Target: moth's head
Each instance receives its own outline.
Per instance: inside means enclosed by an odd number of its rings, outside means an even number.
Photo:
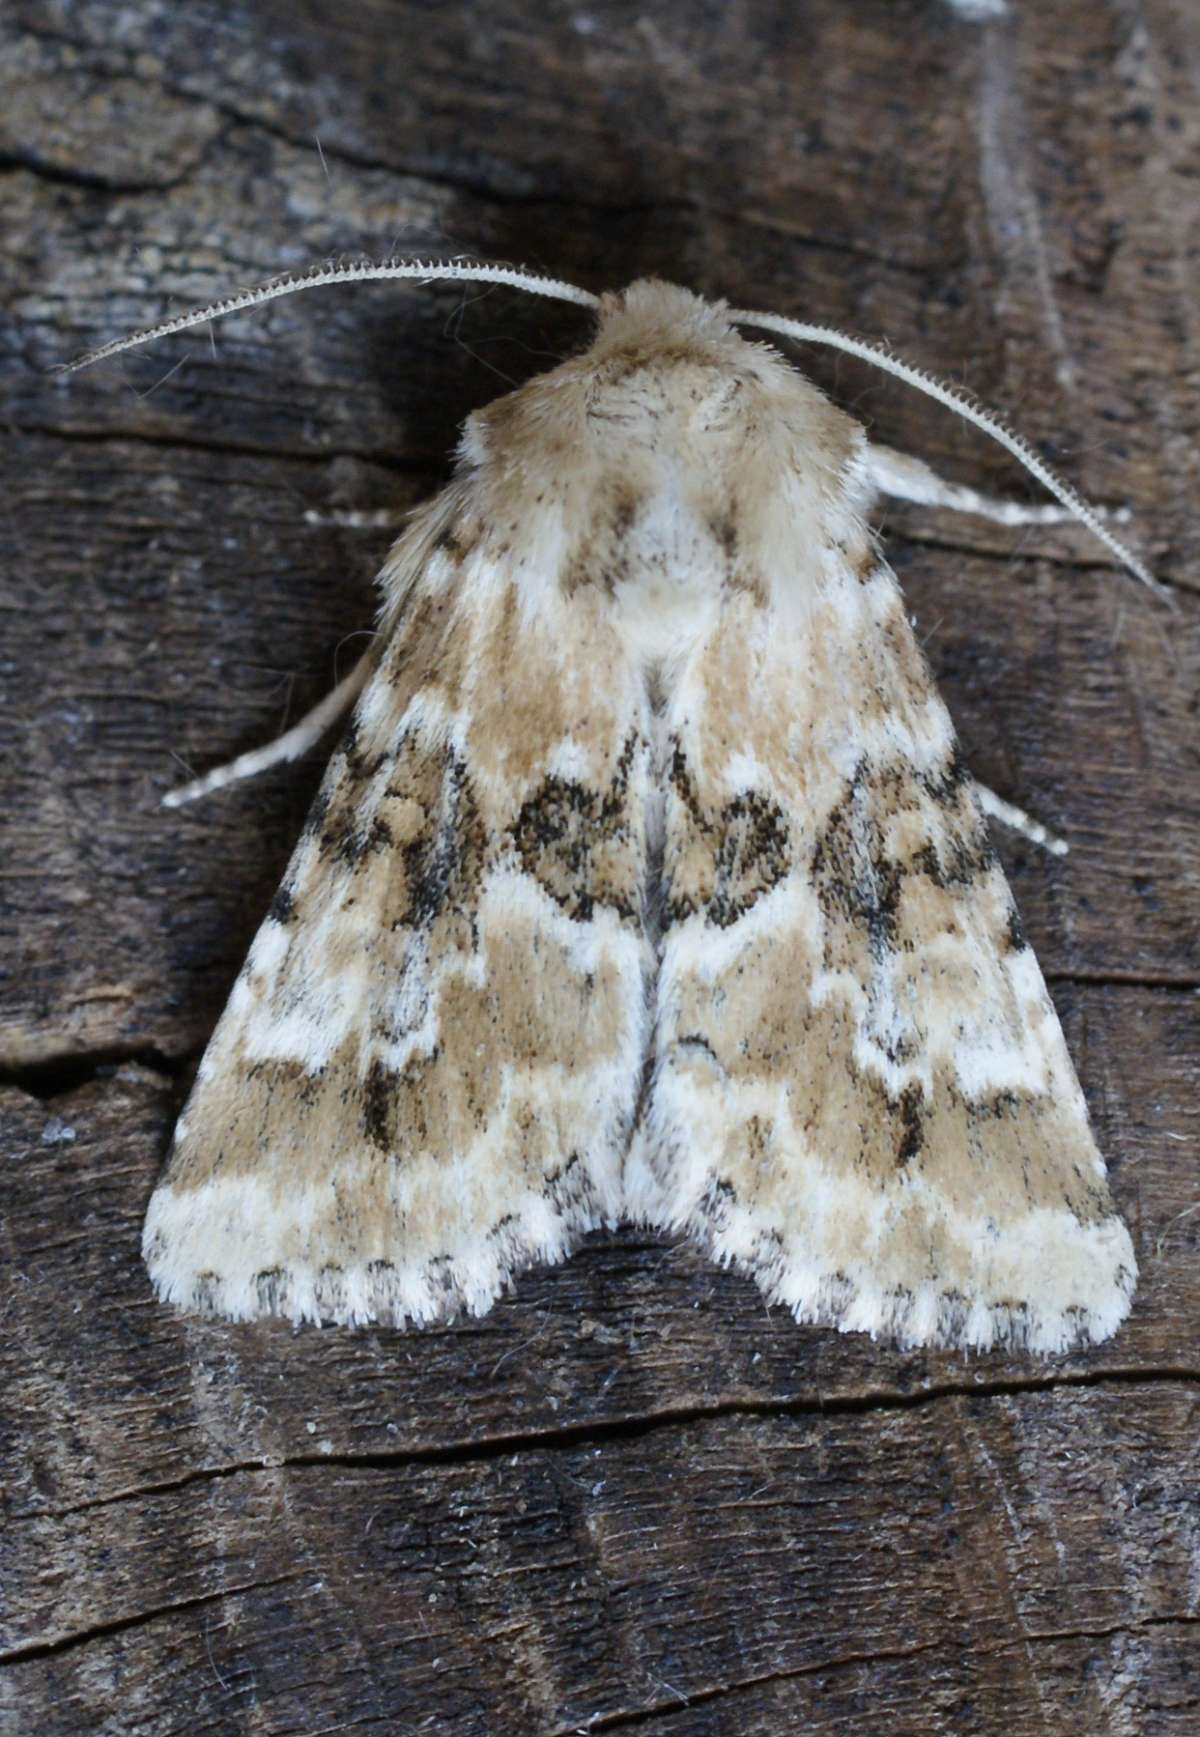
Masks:
[[[715,447],[741,438],[761,407],[757,402],[782,373],[797,378],[774,352],[744,340],[729,322],[725,302],[707,302],[687,289],[655,279],[643,279],[601,298],[596,331],[591,345],[575,364],[586,384],[586,411],[590,434],[603,446],[608,429],[619,442],[660,442],[673,436]]]
[[[724,300],[708,301],[686,288],[655,278],[638,279],[622,290],[604,293],[599,300],[596,331],[590,353],[594,361],[623,353],[631,358],[670,350],[681,356],[691,351],[699,356],[713,353],[727,358],[729,339],[743,343],[728,320],[728,305]]]
[[[754,379],[749,348],[727,321],[723,303],[713,304],[671,283],[645,278],[601,299],[595,337],[577,362],[589,437],[600,446],[663,445],[663,441],[691,441],[706,436],[710,446],[737,434],[745,412],[743,395]]]

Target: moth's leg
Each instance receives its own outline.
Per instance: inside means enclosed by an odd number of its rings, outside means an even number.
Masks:
[[[253,777],[279,763],[295,760],[305,753],[348,708],[361,690],[372,665],[374,648],[370,648],[350,672],[325,698],[294,726],[272,742],[243,754],[186,785],[167,793],[162,799],[163,806],[175,808],[210,794],[230,784]]]
[[[1057,503],[1032,504],[985,495],[965,485],[953,483],[941,477],[922,460],[884,445],[871,444],[868,449],[868,460],[873,481],[880,493],[919,504],[971,513],[1005,525],[1013,526],[1070,522],[1076,520],[1076,514]],[[1110,514],[1100,508],[1095,508],[1100,517],[1122,521],[1129,516],[1126,509]]]
[[[975,788],[980,804],[986,814],[1056,856],[1065,856],[1070,849],[1065,840],[1049,831],[1043,824],[1017,807],[1005,801],[987,787],[976,782]]]
[[[332,508],[327,510],[309,509],[304,512],[304,522],[310,525],[355,530],[400,529],[411,519],[411,509],[350,509]]]

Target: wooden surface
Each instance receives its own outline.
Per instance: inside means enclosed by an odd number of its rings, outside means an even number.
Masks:
[[[1200,1111],[1200,515],[1197,511],[1200,20],[1187,0],[958,7],[938,0],[458,6],[426,0],[8,0],[0,62],[5,377],[2,692],[7,834],[3,849],[0,1728],[9,1732],[555,1734],[1183,1737],[1200,1732]],[[567,1267],[531,1275],[486,1319],[424,1334],[232,1328],[177,1318],[153,1302],[138,1256],[139,1223],[187,1082],[301,822],[321,756],[178,815],[156,807],[172,782],[270,736],[325,691],[372,621],[371,575],[388,537],[304,516],[407,504],[438,483],[461,416],[582,339],[582,315],[509,296],[390,286],[314,293],[64,382],[49,366],[163,312],[326,256],[401,249],[515,257],[602,289],[656,271],[709,293],[862,330],[1001,406],[1093,498],[1133,509],[1129,537],[1173,590],[1174,612],[1139,590],[1082,532],[1021,535],[914,509],[889,511],[884,532],[977,774],[1069,836],[1065,862],[999,840],[1065,1026],[1143,1270],[1133,1319],[1112,1344],[1056,1361],[908,1354],[796,1325],[690,1252],[631,1232],[593,1238]],[[881,436],[982,487],[1028,492],[1007,456],[893,382],[817,353],[805,365]]]

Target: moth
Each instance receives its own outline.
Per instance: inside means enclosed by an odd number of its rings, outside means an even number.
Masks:
[[[973,782],[868,518],[879,492],[1023,523],[1075,514],[1151,584],[1099,516],[996,420],[906,364],[825,327],[738,311],[656,280],[601,297],[505,267],[392,261],[287,278],[106,347],[95,356],[312,284],[372,276],[500,281],[595,308],[596,332],[581,353],[468,418],[451,484],[412,517],[382,567],[380,629],[361,665],[303,726],[175,796],[183,800],[301,751],[353,700],[352,718],[202,1062],[145,1221],[144,1260],[161,1299],[216,1316],[404,1325],[484,1312],[522,1268],[562,1260],[588,1230],[625,1220],[688,1236],[805,1321],[917,1345],[1056,1351],[1109,1337],[1127,1315],[1136,1282],[1135,1253],[1112,1200],[1059,1023],[988,835],[987,812],[1047,835]],[[879,445],[768,345],[741,335],[748,325],[869,355],[999,437],[1059,497],[1062,509],[990,501]]]

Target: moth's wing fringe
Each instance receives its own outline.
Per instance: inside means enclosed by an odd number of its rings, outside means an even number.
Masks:
[[[980,1288],[952,1291],[929,1279],[919,1284],[887,1286],[864,1260],[860,1271],[831,1271],[794,1253],[788,1258],[753,1228],[736,1239],[704,1209],[665,1227],[686,1234],[716,1262],[754,1280],[770,1303],[787,1308],[799,1324],[833,1328],[844,1333],[861,1333],[903,1349],[946,1348],[1054,1355],[1109,1340],[1129,1315],[1137,1283],[1137,1267],[1127,1229],[1115,1215],[1093,1227],[1082,1227],[1070,1212],[1044,1215],[1025,1237],[1029,1249],[1008,1298],[989,1296]],[[1111,1285],[1095,1308],[1065,1299],[1057,1305],[1046,1297],[1047,1276],[1060,1265],[1064,1244],[1077,1244],[1078,1269],[1092,1268],[1112,1274]],[[748,1252],[735,1252],[733,1241],[750,1243]],[[980,1221],[979,1243],[986,1244],[986,1226]],[[655,1222],[654,1215],[643,1215],[643,1222]]]
[[[218,1201],[160,1185],[152,1198],[144,1228],[143,1257],[159,1299],[189,1314],[244,1322],[273,1315],[300,1324],[424,1326],[487,1313],[518,1273],[533,1265],[556,1265],[567,1258],[586,1231],[613,1220],[577,1209],[564,1211],[552,1229],[536,1224],[529,1210],[497,1236],[483,1238],[450,1261],[380,1259],[341,1267],[295,1257],[283,1264],[265,1266],[259,1239],[263,1226],[272,1223],[273,1203],[248,1191]],[[224,1272],[189,1262],[182,1250],[205,1249],[205,1257],[224,1260]],[[246,1225],[256,1234],[244,1243],[234,1227]]]

